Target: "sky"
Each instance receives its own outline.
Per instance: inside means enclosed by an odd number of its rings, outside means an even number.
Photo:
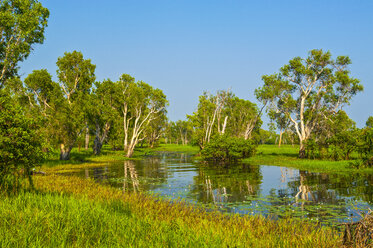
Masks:
[[[38,0],[51,11],[45,35],[44,44],[36,45],[27,60],[20,65],[21,78],[25,77],[34,70],[47,69],[56,81],[56,60],[66,52],[81,51],[85,59],[90,59],[96,66],[96,75],[98,82],[109,78],[115,82],[124,72],[153,86],[162,89],[169,101],[168,116],[173,121],[185,118],[186,114],[192,114],[197,108],[199,97],[205,90],[215,94],[217,90],[231,89],[238,97],[255,102],[254,90],[262,85],[261,76],[275,73],[291,59],[297,56],[306,57],[311,49],[320,49],[330,51],[334,58],[340,55],[348,55],[352,61],[350,68],[352,76],[359,79],[364,87],[364,91],[353,98],[350,105],[344,108],[351,118],[356,122],[358,127],[363,127],[368,117],[373,115],[373,0],[327,0],[262,1],[218,0],[171,0],[167,1],[119,0]]]

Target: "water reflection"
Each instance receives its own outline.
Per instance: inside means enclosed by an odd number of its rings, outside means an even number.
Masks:
[[[195,195],[197,197],[196,201],[206,203],[216,203],[239,202],[245,201],[247,195],[257,195],[260,188],[260,184],[262,183],[262,177],[259,166],[249,166],[241,164],[233,167],[210,166],[202,165],[197,169],[197,174],[194,178],[194,184],[195,186],[188,196]]]
[[[202,204],[210,208],[216,206],[217,209],[228,212],[269,215],[279,218],[290,215],[305,218],[316,219],[323,222],[335,222],[349,220],[350,216],[356,217],[352,206],[367,208],[372,206],[373,186],[373,175],[351,174],[342,175],[338,174],[313,173],[295,169],[271,166],[255,166],[243,164],[237,164],[224,167],[193,164],[188,154],[178,153],[163,153],[158,156],[153,156],[141,161],[127,161],[116,163],[111,163],[104,166],[92,169],[86,169],[78,173],[83,177],[93,178],[98,182],[108,184],[126,191],[139,192],[147,192],[173,198],[182,198],[192,202]]]
[[[133,162],[134,161],[124,161],[124,171],[123,188],[123,192],[130,189],[128,185],[131,181],[132,183],[132,191],[136,192],[139,191],[140,191],[140,185],[138,177],[138,174],[136,170],[135,165]]]

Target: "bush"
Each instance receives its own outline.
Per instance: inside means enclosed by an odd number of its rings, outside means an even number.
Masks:
[[[369,168],[373,167],[373,128],[372,128],[366,127],[368,128],[363,129],[361,134],[362,140],[361,142],[358,150],[362,159],[364,168],[365,167],[369,167]]]
[[[201,152],[202,159],[205,161],[210,162],[224,163],[233,162],[255,155],[256,149],[256,144],[251,140],[245,140],[244,138],[230,137],[226,135],[218,135],[214,136]]]
[[[38,126],[34,120],[25,116],[20,106],[9,96],[3,92],[0,91],[0,191],[8,191],[17,192],[20,186],[21,178],[27,177],[31,186],[32,186],[31,173],[31,169],[40,162],[43,158],[41,139],[37,132]]]

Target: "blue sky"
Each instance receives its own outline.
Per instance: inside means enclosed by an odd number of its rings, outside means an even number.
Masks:
[[[230,88],[237,96],[256,102],[253,91],[262,85],[261,75],[275,73],[294,56],[305,57],[310,49],[318,49],[329,50],[333,56],[348,55],[352,59],[351,74],[362,81],[365,90],[353,99],[350,106],[345,109],[359,127],[364,126],[366,120],[373,112],[373,1],[368,0],[290,1],[200,1],[189,0],[185,1],[171,0],[167,1],[115,0],[100,1],[94,0],[41,0],[42,4],[50,10],[50,17],[44,44],[35,46],[34,50],[27,60],[21,64],[21,73],[23,77],[37,69],[46,68],[55,78],[57,58],[63,56],[64,52],[80,51],[96,65],[96,76],[99,81],[108,78],[116,81],[122,73],[127,73],[156,87],[162,89],[169,99],[170,104],[168,111],[171,120],[184,119],[186,114],[191,114],[197,107],[198,97],[204,91],[216,92],[216,90]]]

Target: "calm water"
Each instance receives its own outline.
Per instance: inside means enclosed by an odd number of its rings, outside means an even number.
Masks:
[[[150,157],[141,161],[129,161],[110,163],[104,166],[84,170],[76,173],[83,177],[90,177],[101,183],[109,184],[114,187],[127,191],[145,192],[171,199],[179,198],[202,205],[209,209],[217,209],[224,212],[246,214],[261,214],[275,219],[290,216],[294,216],[321,222],[328,225],[335,225],[341,222],[346,222],[359,219],[359,212],[364,211],[373,206],[373,175],[350,174],[346,175],[312,173],[289,168],[272,166],[255,166],[244,164],[229,165],[228,167],[193,164],[189,155],[178,153],[162,153],[157,156]]]

